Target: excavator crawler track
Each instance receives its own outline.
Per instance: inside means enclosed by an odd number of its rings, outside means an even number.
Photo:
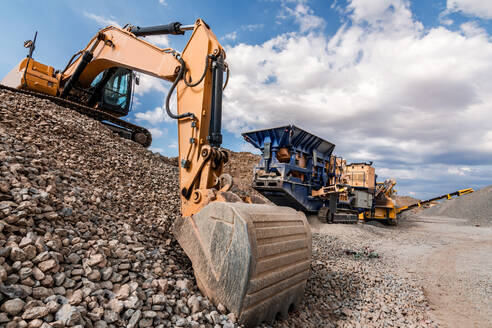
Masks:
[[[81,114],[101,122],[106,121],[116,126],[113,126],[106,124],[110,129],[118,133],[119,135],[132,140],[140,144],[146,148],[150,146],[152,142],[152,137],[150,132],[146,129],[133,124],[121,119],[120,119],[105,111],[82,105],[72,101],[61,98],[27,90],[13,88],[0,84],[0,89],[8,90],[15,93],[30,95],[42,99],[49,100],[58,105],[75,111]],[[122,132],[127,130],[128,137]]]

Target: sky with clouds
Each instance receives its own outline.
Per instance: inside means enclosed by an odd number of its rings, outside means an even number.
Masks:
[[[141,26],[164,24],[174,21],[191,24],[200,16],[209,24],[226,50],[231,76],[224,98],[223,122],[225,147],[238,151],[253,149],[240,137],[240,132],[288,124],[295,124],[336,144],[335,153],[351,161],[373,161],[380,179],[391,177],[397,179],[399,193],[424,198],[466,187],[479,188],[492,183],[492,1],[477,0],[406,1],[402,0],[292,1],[259,0],[255,1],[189,1],[183,0],[66,2],[61,0],[45,2],[18,1],[3,2],[0,18],[4,51],[0,57],[0,75],[4,76],[26,53],[21,44],[39,30],[35,59],[61,69],[72,54],[84,47],[97,30],[107,25],[124,25],[128,23]],[[129,120],[150,129],[154,138],[152,149],[168,156],[177,155],[176,123],[168,119],[162,106],[169,84],[146,76],[141,76]],[[157,36],[146,39],[161,47],[184,48],[187,36]]]

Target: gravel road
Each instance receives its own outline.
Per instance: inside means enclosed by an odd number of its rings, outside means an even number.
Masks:
[[[426,317],[439,327],[492,327],[492,250],[492,227],[470,226],[467,219],[422,216],[418,214],[410,214],[400,219],[398,227],[387,227],[376,223],[363,225],[322,225],[312,218],[313,230],[332,238],[337,238],[343,243],[356,245],[361,243],[375,250],[380,256],[385,270],[402,279],[407,283],[422,291],[429,305]]]

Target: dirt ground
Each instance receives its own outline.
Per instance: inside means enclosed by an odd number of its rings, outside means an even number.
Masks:
[[[314,216],[309,218],[313,232],[334,236],[344,241],[355,245],[359,243],[370,244],[380,255],[388,265],[393,267],[398,274],[418,282],[430,304],[431,314],[440,327],[492,327],[492,227],[467,225],[464,219],[440,217],[424,217],[417,214],[403,216],[397,227],[390,227],[377,223],[350,225],[329,225],[321,223]]]

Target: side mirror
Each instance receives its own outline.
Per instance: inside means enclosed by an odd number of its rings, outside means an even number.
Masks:
[[[33,53],[35,49],[35,45],[37,37],[37,32],[36,30],[33,40],[28,40],[24,42],[24,47],[28,49],[29,49],[29,54],[26,56],[30,58],[31,58]]]

